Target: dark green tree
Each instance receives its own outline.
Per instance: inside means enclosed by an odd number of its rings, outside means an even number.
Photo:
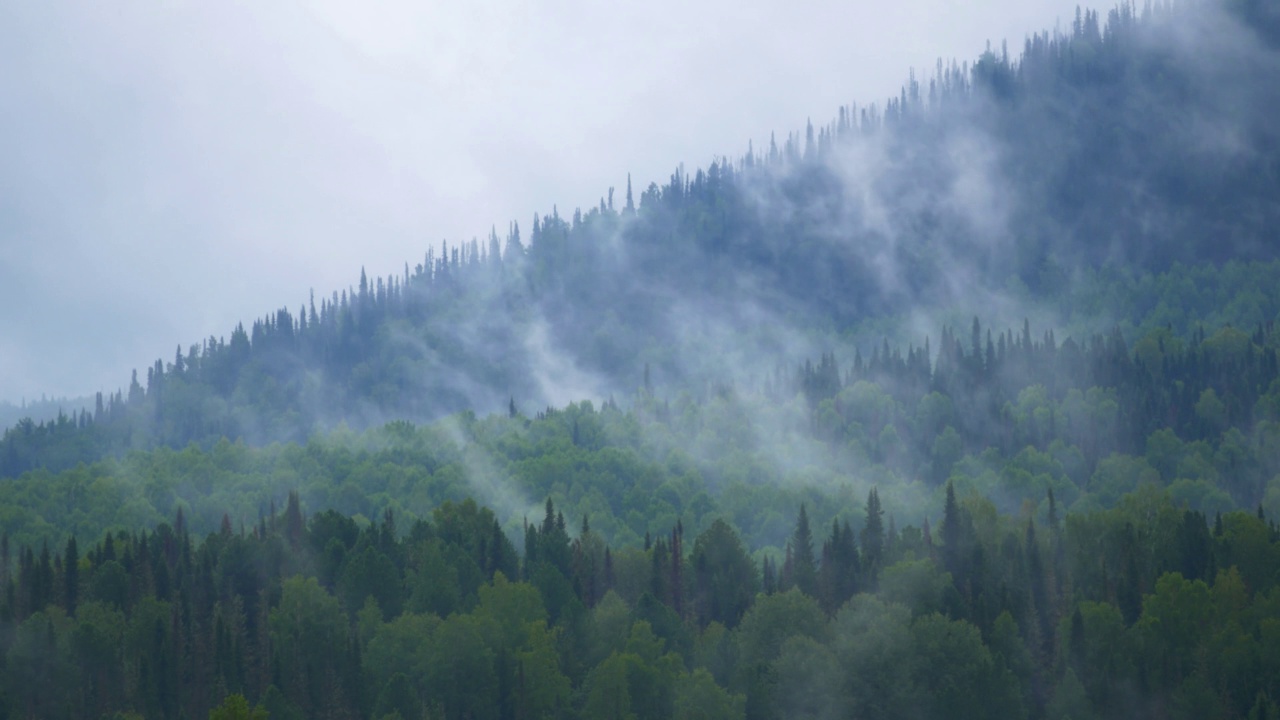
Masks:
[[[883,512],[877,490],[874,486],[868,494],[865,521],[861,536],[862,556],[862,565],[868,584],[872,586],[884,562],[885,539],[883,520]]]
[[[791,539],[792,553],[792,570],[795,585],[805,594],[814,598],[818,598],[818,581],[812,534],[805,505],[801,504],[796,526]]]
[[[735,531],[723,520],[717,519],[695,539],[691,560],[694,576],[694,614],[700,626],[705,626],[711,622],[718,622],[729,628],[735,627],[752,602],[759,589],[759,581],[755,566]]]
[[[79,555],[74,534],[67,542],[64,555],[63,566],[63,578],[64,582],[63,595],[63,605],[68,615],[74,615],[79,599],[79,586],[80,580]]]

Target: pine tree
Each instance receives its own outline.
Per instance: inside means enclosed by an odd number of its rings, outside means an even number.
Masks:
[[[792,577],[796,586],[804,593],[814,598],[818,598],[817,573],[812,536],[805,505],[801,504],[796,527],[792,539]]]
[[[1038,541],[1036,537],[1034,521],[1028,521],[1025,537],[1026,564],[1035,614],[1039,621],[1043,658],[1053,658],[1053,626],[1055,618],[1054,608],[1050,604],[1045,573]]]
[[[942,553],[944,568],[958,580],[962,563],[962,552],[961,543],[962,533],[961,522],[961,512],[956,499],[953,483],[948,481],[946,489],[946,498],[944,508],[942,535],[943,548]]]
[[[777,573],[773,563],[767,555],[762,562],[762,587],[764,594],[771,595],[778,591]]]
[[[66,546],[63,565],[64,589],[63,593],[64,607],[68,615],[74,616],[79,598],[79,558],[76,540],[73,534]]]
[[[538,534],[537,527],[526,522],[525,526],[524,555],[524,567],[523,578],[527,581],[531,580],[538,563],[541,559],[539,551]]]
[[[831,537],[824,543],[821,564],[819,570],[819,589],[823,606],[828,613],[833,613],[856,593],[860,571],[856,544],[854,534],[847,521],[842,526],[837,520],[833,520]]]
[[[679,616],[684,617],[684,588],[683,565],[684,561],[683,546],[683,529],[682,522],[678,520],[676,526],[672,531],[671,540],[671,547],[669,592],[671,597],[671,606]]]
[[[873,584],[881,569],[884,558],[884,552],[885,540],[883,522],[883,512],[878,495],[878,489],[873,487],[869,493],[866,505],[866,517],[861,536],[863,559],[862,565],[869,583]]]
[[[286,538],[294,550],[300,549],[305,532],[304,521],[300,507],[300,497],[296,491],[290,491],[288,495],[285,517]]]
[[[1052,592],[1059,602],[1066,595],[1065,546],[1063,541],[1061,524],[1058,517],[1056,502],[1052,488],[1048,488],[1048,519],[1050,534],[1050,575],[1052,582]]]
[[[664,604],[670,605],[670,577],[668,571],[670,560],[670,553],[664,539],[659,537],[652,549],[651,558],[650,586],[649,591],[655,599]]]

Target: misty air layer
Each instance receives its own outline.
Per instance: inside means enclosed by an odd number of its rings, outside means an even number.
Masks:
[[[589,207],[538,213],[468,241],[433,244],[390,277],[369,277],[177,350],[95,398],[0,407],[10,424],[0,443],[0,717],[543,718],[1280,718],[1280,331],[1280,5],[1274,0],[1188,0],[1078,12],[1069,26],[912,76],[887,103],[841,107],[834,118],[641,188],[626,178]]]

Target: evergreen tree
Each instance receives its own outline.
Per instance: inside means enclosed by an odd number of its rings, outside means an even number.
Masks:
[[[873,487],[869,492],[866,504],[866,515],[861,537],[862,553],[862,565],[869,584],[874,584],[884,561],[885,537],[883,523],[883,512],[878,495],[878,489]]]
[[[801,504],[796,526],[791,540],[792,552],[792,575],[795,586],[807,595],[814,598],[818,598],[817,567],[814,555],[813,539],[805,506]]]
[[[857,592],[861,570],[854,533],[847,521],[842,525],[833,519],[831,536],[824,544],[821,564],[819,572],[819,585],[822,604],[826,611],[832,614]]]
[[[957,502],[953,483],[949,480],[946,487],[946,496],[943,515],[942,540],[943,544],[942,553],[944,568],[958,580],[962,574],[964,554],[965,550],[962,546],[963,530],[962,511]]]
[[[64,555],[63,568],[64,587],[63,592],[63,605],[68,615],[74,615],[79,599],[79,556],[74,534],[67,542]]]

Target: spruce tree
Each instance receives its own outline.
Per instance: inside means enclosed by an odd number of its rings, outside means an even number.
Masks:
[[[869,582],[873,582],[883,564],[885,539],[883,523],[883,512],[878,495],[878,489],[873,487],[869,493],[866,505],[866,518],[861,537],[863,556],[863,567]]]
[[[802,503],[800,509],[796,527],[792,539],[792,577],[796,586],[804,593],[814,598],[818,598],[817,577],[817,569],[814,554],[812,535],[806,509]]]
[[[74,616],[79,596],[79,559],[76,539],[74,535],[67,542],[64,558],[64,606],[68,616]]]
[[[953,578],[958,578],[962,557],[961,540],[962,536],[960,510],[956,498],[953,483],[948,481],[946,489],[946,498],[944,506],[942,537],[943,546],[942,553],[944,568],[953,574]]]

